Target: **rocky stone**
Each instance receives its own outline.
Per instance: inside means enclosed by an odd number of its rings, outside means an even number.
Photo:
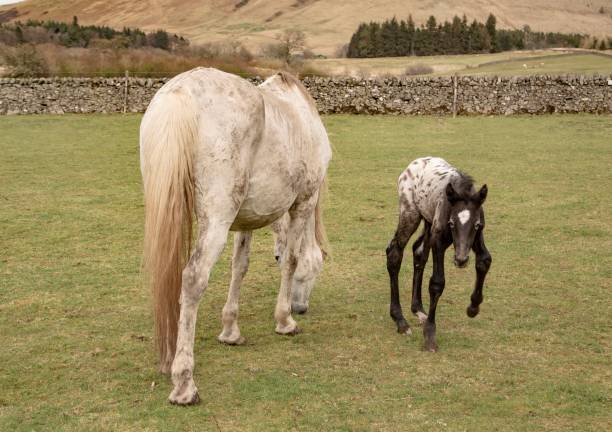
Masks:
[[[612,113],[612,89],[610,77],[604,76],[565,76],[503,77],[477,77],[467,76],[457,77],[456,113],[460,115],[495,115],[565,113]],[[41,113],[108,113],[127,112],[144,112],[154,94],[169,79],[143,78],[127,78],[127,106],[125,96],[126,78],[43,78],[29,79],[5,78],[0,80],[0,114],[7,115]],[[315,100],[321,113],[443,115],[453,113],[454,87],[453,77],[433,77],[369,79],[306,77],[302,81]],[[262,78],[257,77],[249,79],[253,84],[261,84]]]

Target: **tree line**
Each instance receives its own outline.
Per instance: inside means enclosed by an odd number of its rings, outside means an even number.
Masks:
[[[407,20],[398,21],[395,17],[382,23],[374,22],[360,24],[350,40],[347,51],[347,57],[359,58],[370,57],[422,56],[435,55],[485,53],[506,51],[519,49],[537,49],[555,47],[581,47],[588,39],[588,35],[576,34],[534,32],[527,26],[518,30],[497,29],[497,19],[491,13],[485,23],[474,20],[469,23],[465,14],[462,18],[455,16],[452,20],[439,23],[434,16],[430,16],[426,23],[417,27],[410,15]],[[597,48],[606,49],[604,41]],[[612,49],[612,40],[608,40],[608,43]]]
[[[89,25],[85,26],[78,24],[78,19],[75,15],[71,23],[60,22],[51,20],[46,21],[30,20],[24,23],[20,22],[8,24],[0,24],[0,43],[12,46],[28,43],[32,44],[51,43],[67,47],[78,47],[87,48],[96,43],[104,42],[118,48],[134,48],[151,47],[171,51],[190,44],[183,36],[172,35],[162,29],[148,34],[137,28],[125,28],[118,30],[105,26]]]

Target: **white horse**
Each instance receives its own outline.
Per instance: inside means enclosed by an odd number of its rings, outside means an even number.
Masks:
[[[291,315],[293,298],[295,307],[300,312],[305,310],[314,279],[321,269],[324,233],[319,202],[320,192],[331,156],[329,141],[313,100],[299,81],[287,73],[278,73],[257,87],[238,77],[214,69],[198,68],[175,77],[160,89],[151,102],[142,120],[140,132],[140,156],[145,198],[145,265],[154,298],[156,339],[162,373],[171,372],[174,388],[168,398],[172,404],[193,404],[200,400],[193,379],[194,358],[193,351],[197,311],[200,299],[207,286],[211,270],[222,252],[230,230],[235,231],[231,281],[227,301],[222,312],[223,329],[217,339],[223,343],[238,344],[243,342],[237,322],[240,285],[247,270],[252,230],[275,223],[276,253],[280,258],[281,284],[274,315],[277,334],[294,335],[300,330]],[[195,247],[191,249],[193,215],[197,218],[198,231]]]

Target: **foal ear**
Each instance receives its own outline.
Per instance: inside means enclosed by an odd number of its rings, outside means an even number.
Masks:
[[[448,200],[451,204],[459,200],[459,196],[453,187],[451,183],[448,183],[446,187],[446,195]]]
[[[477,195],[477,199],[479,203],[479,204],[483,204],[486,199],[488,193],[488,189],[486,184],[484,184],[479,191]]]

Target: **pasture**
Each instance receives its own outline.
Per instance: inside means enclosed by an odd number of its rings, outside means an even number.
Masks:
[[[575,51],[547,50],[536,50],[534,51],[516,51],[488,54],[453,55],[437,56],[350,59],[346,58],[309,60],[306,64],[313,69],[332,76],[343,76],[372,77],[392,75],[400,76],[405,74],[408,69],[420,70],[418,74],[426,74],[425,68],[431,68],[430,76],[451,75],[525,75],[548,74],[555,75],[568,74],[612,74],[612,55]]]
[[[138,155],[139,116],[71,116],[0,117],[0,430],[234,431],[239,430],[501,430],[516,431],[607,430],[612,422],[611,407],[612,217],[612,142],[611,116],[474,117],[470,118],[330,116],[324,118],[334,149],[324,216],[333,251],[310,300],[310,312],[296,318],[304,332],[294,337],[275,336],[273,314],[279,281],[269,229],[255,232],[250,268],[243,285],[239,324],[248,344],[232,348],[215,342],[227,291],[231,248],[227,247],[201,303],[196,338],[196,380],[203,403],[186,409],[167,404],[171,381],[156,371],[149,297],[140,277],[143,210]],[[447,253],[447,283],[437,314],[439,354],[422,352],[422,336],[415,317],[406,315],[415,333],[410,337],[397,334],[388,313],[389,292],[384,250],[394,231],[398,213],[395,186],[398,174],[414,157],[440,155],[488,185],[486,241],[493,257],[480,316],[470,320],[465,314],[475,275],[473,268],[455,270]],[[404,309],[408,311],[412,261],[406,253],[400,280]],[[428,264],[424,286],[432,269]]]

